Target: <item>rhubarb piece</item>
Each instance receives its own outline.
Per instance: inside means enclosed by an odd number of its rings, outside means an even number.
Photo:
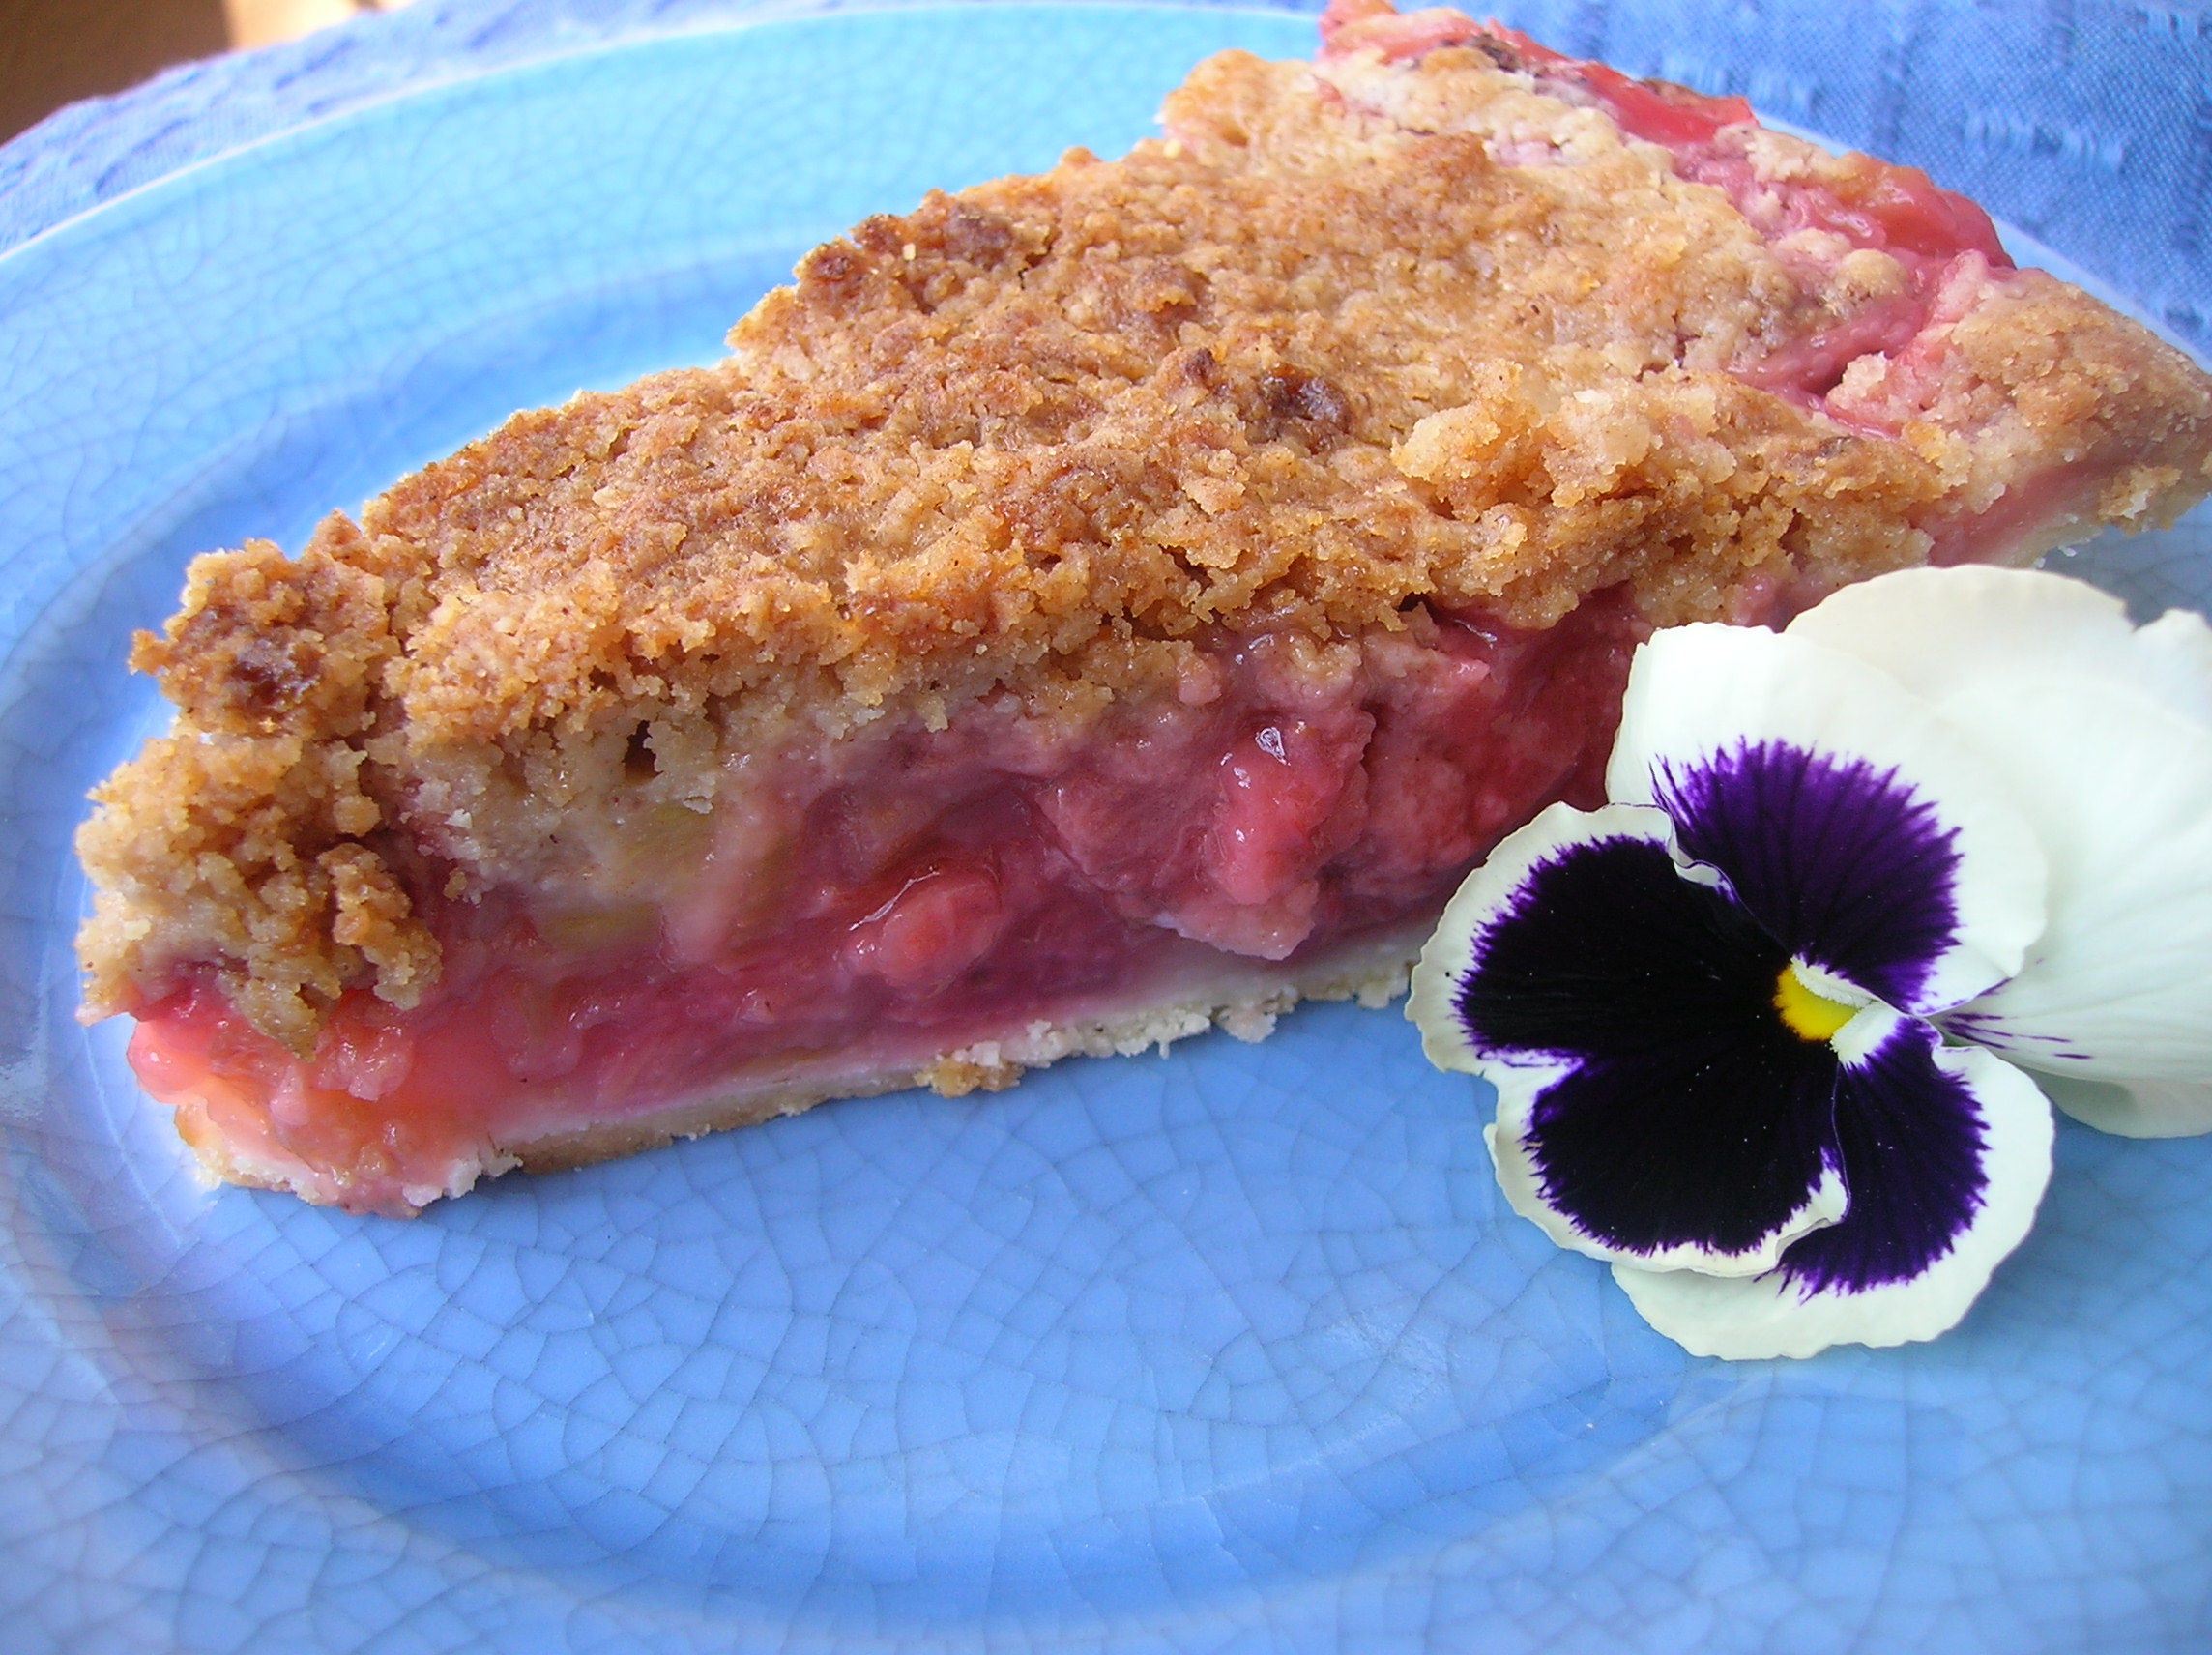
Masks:
[[[320,529],[296,560],[260,541],[195,561],[179,614],[132,653],[178,707],[176,727],[104,783],[79,844],[98,900],[81,939],[89,1015],[133,1014],[133,1066],[213,1173],[362,1209],[405,1213],[509,1165],[559,1166],[916,1081],[957,1094],[1071,1052],[1134,1051],[1211,1025],[1256,1038],[1298,997],[1392,994],[1449,890],[1500,836],[1557,798],[1594,805],[1630,652],[1654,624],[1779,622],[1857,578],[1929,561],[2023,561],[2098,524],[2165,521],[2212,484],[2212,386],[2184,358],[2068,286],[2008,265],[1984,215],[1916,174],[1761,131],[1740,103],[1634,81],[1446,12],[1400,16],[1371,0],[1331,8],[1316,64],[1217,56],[1168,100],[1163,140],[943,196],[818,248],[732,333],[729,360],[528,415]]]

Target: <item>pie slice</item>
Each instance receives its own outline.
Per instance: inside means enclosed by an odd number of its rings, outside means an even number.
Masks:
[[[132,653],[177,706],[176,726],[102,786],[79,845],[98,901],[81,938],[89,1015],[132,1014],[134,1069],[215,1175],[357,1209],[404,1213],[509,1166],[557,1167],[917,1081],[955,1094],[1074,1052],[1130,1052],[1216,1025],[1256,1039],[1300,996],[1390,996],[1446,893],[1492,843],[1551,799],[1595,800],[1629,651],[1656,624],[1779,621],[1842,583],[1924,560],[2026,560],[2099,524],[2165,521],[2212,485],[2212,385],[2181,356],[2077,291],[2010,264],[1982,212],[1912,172],[1761,131],[1741,102],[1629,79],[1456,15],[1338,0],[1312,65],[1215,57],[1168,100],[1162,139],[926,201],[818,248],[732,333],[729,359],[530,414],[319,529],[296,560],[260,541],[195,561],[179,614]]]

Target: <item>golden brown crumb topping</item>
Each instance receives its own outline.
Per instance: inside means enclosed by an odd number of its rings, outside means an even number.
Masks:
[[[1110,164],[1073,151],[1051,172],[931,198],[819,248],[731,334],[731,359],[525,415],[319,531],[297,561],[261,542],[195,562],[180,614],[132,656],[180,707],[178,729],[105,784],[80,844],[101,906],[82,942],[95,1010],[128,1009],[183,962],[214,962],[255,1025],[304,1050],[333,998],[356,982],[405,1004],[438,973],[439,949],[406,892],[433,877],[410,846],[433,843],[442,889],[544,874],[548,813],[629,786],[641,809],[703,811],[727,755],[760,740],[824,740],[886,714],[937,724],[992,689],[1074,716],[1098,697],[1175,681],[1200,636],[1266,629],[1332,638],[1395,626],[1417,600],[1547,626],[1592,591],[1624,583],[1651,622],[1755,618],[1776,594],[1806,595],[1906,563],[2045,472],[2086,479],[2091,496],[2038,500],[2031,529],[2169,514],[2204,489],[2212,395],[2184,360],[2072,290],[2032,274],[1979,287],[1908,384],[1847,379],[1841,392],[1890,421],[1845,424],[1730,374],[1732,364],[1883,292],[1864,260],[1817,288],[1715,189],[1678,180],[1668,156],[1469,48],[1397,68],[1354,61],[1339,78],[1391,76],[1393,115],[1365,112],[1307,66],[1216,57],[1169,101],[1167,138]],[[1761,133],[1765,166],[1818,168],[1815,151]]]

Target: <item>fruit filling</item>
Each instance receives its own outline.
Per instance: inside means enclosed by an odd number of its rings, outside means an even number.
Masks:
[[[1325,646],[1287,633],[1216,638],[1173,686],[1079,721],[1039,719],[1010,697],[982,700],[940,731],[905,727],[726,766],[724,794],[689,832],[662,825],[657,888],[581,908],[556,908],[516,886],[450,897],[435,866],[411,894],[440,938],[443,974],[421,1003],[404,1011],[359,988],[335,1005],[306,1060],[249,1027],[210,971],[188,971],[165,997],[140,1009],[130,1059],[149,1092],[175,1107],[188,1140],[219,1142],[242,1173],[289,1181],[353,1208],[405,1212],[500,1164],[490,1146],[523,1146],[698,1098],[837,1089],[836,1077],[903,1071],[953,1091],[1012,1077],[991,1059],[946,1064],[943,1055],[1046,1025],[1106,1021],[1186,984],[1189,1003],[1219,1008],[1221,992],[1304,980],[1300,970],[1429,916],[1467,867],[1506,831],[1554,798],[1595,802],[1630,652],[1645,628],[1610,594],[1539,633],[1413,608],[1401,627]]]

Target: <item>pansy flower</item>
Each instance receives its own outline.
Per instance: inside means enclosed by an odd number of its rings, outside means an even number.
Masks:
[[[2019,1064],[2071,1073],[2070,1105],[2143,1130],[2212,1125],[2212,639],[2193,617],[2135,631],[2111,600],[2059,577],[1980,569],[1918,571],[1848,590],[1781,633],[1700,624],[1656,634],[1635,660],[1601,811],[1556,806],[1499,847],[1452,902],[1417,971],[1412,1009],[1433,1061],[1491,1080],[1499,1100],[1488,1142],[1507,1200],[1559,1242],[1605,1260],[1646,1320],[1696,1352],[1749,1358],[1932,1338],[1955,1323],[2028,1228],[2050,1176],[2052,1128],[2044,1094]]]

